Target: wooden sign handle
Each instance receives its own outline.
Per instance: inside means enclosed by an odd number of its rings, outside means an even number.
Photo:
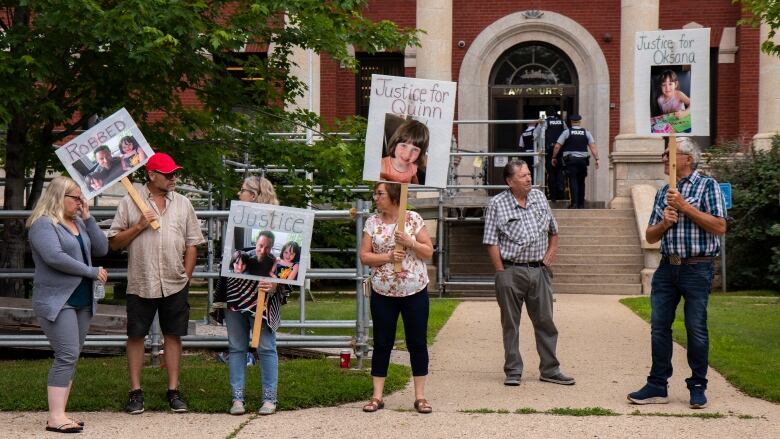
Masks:
[[[677,145],[676,138],[673,133],[669,138],[668,152],[669,172],[669,188],[677,188],[676,174],[677,176],[677,164],[676,160],[677,150]]]
[[[261,340],[262,317],[266,309],[266,297],[267,293],[265,289],[258,288],[258,296],[255,315],[254,318],[252,336],[250,346],[255,349],[257,349]]]
[[[399,230],[405,233],[405,224],[406,210],[408,195],[408,184],[401,184],[401,190],[399,204],[398,216],[396,226],[396,230]],[[402,262],[398,261],[394,263],[394,272],[402,272]],[[404,246],[399,243],[396,243],[395,250],[400,251],[404,250]]]
[[[124,186],[136,205],[142,213],[149,208],[144,200],[143,200],[138,192],[127,177],[122,177],[121,182]],[[150,223],[151,227],[155,230],[159,229],[160,226],[158,221],[156,219]]]

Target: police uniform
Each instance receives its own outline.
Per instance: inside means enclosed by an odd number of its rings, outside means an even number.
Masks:
[[[550,114],[546,119],[545,130],[545,141],[546,153],[545,162],[547,178],[548,195],[552,201],[556,201],[564,196],[564,179],[561,166],[553,167],[552,162],[554,146],[557,140],[565,129],[567,129],[566,123],[554,114]],[[560,163],[561,153],[559,153],[557,158]]]
[[[534,142],[536,135],[537,129],[535,125],[529,125],[523,132],[519,143],[519,147],[522,152],[534,152]],[[533,182],[534,170],[534,156],[525,156],[521,158],[526,162],[531,173],[532,180]]]
[[[564,131],[556,142],[562,146],[563,161],[566,167],[571,191],[571,203],[570,208],[584,208],[585,180],[589,163],[588,146],[594,142],[592,134],[587,130],[579,126],[579,116],[572,116],[572,127]]]

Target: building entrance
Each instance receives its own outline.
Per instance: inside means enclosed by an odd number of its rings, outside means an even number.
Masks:
[[[491,74],[490,97],[490,119],[497,120],[537,119],[542,118],[554,111],[564,120],[577,111],[577,77],[573,65],[567,56],[554,47],[541,42],[519,44],[505,52],[496,63]],[[526,127],[515,124],[490,124],[489,152],[509,152],[520,151],[521,134]],[[504,184],[502,172],[502,168],[507,161],[507,157],[493,157],[488,160],[488,176],[489,184]]]

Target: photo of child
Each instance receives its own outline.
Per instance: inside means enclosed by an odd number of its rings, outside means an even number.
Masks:
[[[680,66],[652,66],[651,71],[652,84],[651,93],[651,133],[691,133],[690,99],[688,96],[690,92],[690,66]]]
[[[122,165],[122,169],[126,171],[131,169],[143,162],[146,157],[146,155],[141,147],[133,136],[126,136],[121,139],[119,143]]]
[[[425,124],[412,118],[404,120],[392,114],[388,113],[385,118],[385,135],[393,126],[397,126],[386,142],[383,157],[381,161],[380,180],[401,183],[425,184],[426,155],[429,142],[429,129]]]
[[[296,279],[299,267],[301,249],[297,242],[289,241],[282,248],[281,253],[281,257],[276,260],[276,262],[271,271],[271,276],[275,278],[294,280]]]

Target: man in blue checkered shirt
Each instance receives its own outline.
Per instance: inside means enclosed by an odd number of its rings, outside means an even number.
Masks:
[[[558,332],[553,319],[552,277],[548,267],[554,262],[557,249],[558,227],[544,194],[540,190],[532,188],[531,174],[526,163],[519,160],[513,160],[504,167],[504,178],[509,188],[492,199],[486,211],[483,244],[487,245],[489,256],[496,271],[495,278],[496,297],[500,308],[505,356],[505,386],[519,386],[524,364],[519,351],[519,329],[522,306],[526,302],[528,314],[533,324],[540,361],[540,380],[565,385],[574,385],[576,380],[561,373],[556,353]]]
[[[719,237],[726,232],[726,205],[717,181],[696,171],[700,154],[698,146],[690,138],[679,138],[676,157],[670,157],[667,150],[662,156],[667,175],[670,160],[677,160],[677,188],[663,187],[657,192],[645,239],[650,243],[661,241],[661,262],[652,279],[651,304],[651,331],[652,365],[645,387],[628,395],[628,399],[636,404],[668,403],[667,383],[672,374],[672,325],[680,298],[685,298],[684,312],[688,344],[688,363],[693,375],[685,381],[690,393],[690,408],[704,408],[708,402],[705,393],[707,384],[708,352],[707,305],[712,283],[714,257],[718,255],[720,247]]]

